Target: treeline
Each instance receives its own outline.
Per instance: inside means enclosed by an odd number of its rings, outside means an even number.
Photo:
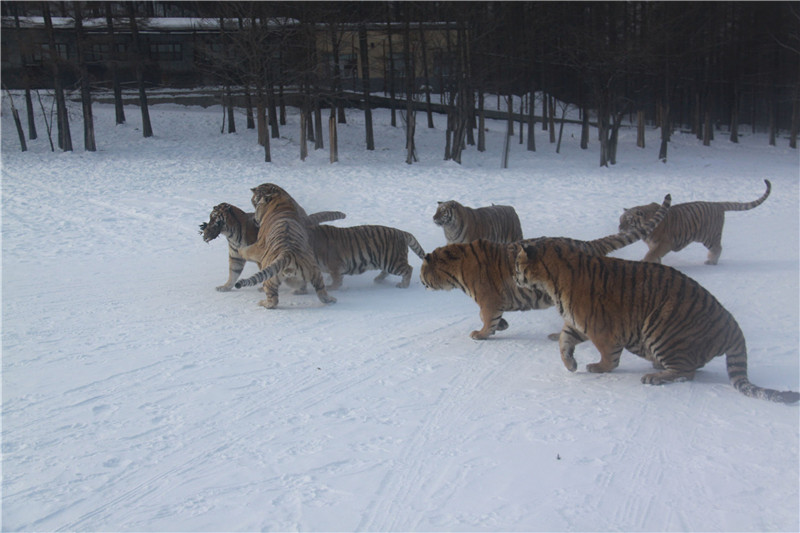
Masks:
[[[706,145],[722,134],[728,142],[737,142],[742,125],[768,132],[769,144],[776,144],[781,132],[788,133],[790,147],[795,148],[800,114],[800,9],[796,2],[129,2],[70,2],[42,3],[14,2],[14,14],[49,10],[48,4],[57,4],[65,15],[80,18],[81,6],[95,16],[105,10],[110,25],[125,23],[135,29],[137,20],[155,16],[190,16],[219,21],[219,39],[203,53],[196,67],[212,74],[225,89],[229,129],[234,128],[233,95],[245,95],[249,127],[257,128],[269,162],[269,139],[279,135],[285,91],[295,91],[302,114],[302,149],[307,140],[322,149],[323,127],[322,109],[330,109],[328,125],[332,162],[335,157],[335,125],[346,120],[345,106],[352,105],[354,88],[366,117],[365,148],[374,148],[370,111],[376,101],[376,89],[385,93],[395,126],[397,111],[407,132],[407,162],[415,161],[413,136],[418,109],[426,113],[431,128],[432,89],[448,115],[446,158],[458,161],[468,145],[483,149],[484,94],[501,95],[508,117],[525,123],[528,150],[536,150],[535,129],[548,129],[549,141],[555,142],[555,129],[570,107],[579,110],[582,122],[581,148],[587,147],[593,127],[600,142],[600,165],[614,164],[619,130],[625,123],[637,126],[637,145],[644,147],[645,126],[660,128],[660,158],[666,161],[669,136],[678,129],[695,134]],[[383,52],[377,59],[373,52],[379,34]],[[147,56],[143,50],[138,69],[146,69]],[[525,102],[524,108],[512,109],[512,102]],[[6,1],[3,15],[12,15]],[[139,93],[146,104],[143,82]]]

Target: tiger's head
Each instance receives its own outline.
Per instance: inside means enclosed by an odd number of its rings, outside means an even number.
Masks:
[[[532,244],[529,240],[526,244],[513,244],[515,258],[514,271],[514,281],[520,287],[528,289],[532,289],[536,288],[543,289],[541,283],[545,277],[545,269],[541,262],[541,258],[545,251],[540,241],[536,240]]]
[[[458,210],[464,206],[453,200],[450,201],[438,202],[438,206],[433,218],[434,223],[439,226],[445,226],[458,221]]]
[[[660,206],[656,203],[650,203],[652,204],[638,206],[631,208],[624,208],[624,211],[619,220],[619,232],[629,232],[635,230],[642,230],[647,222],[653,217]]]
[[[232,216],[233,206],[226,203],[221,203],[213,208],[210,214],[209,221],[204,223],[200,224],[200,232],[205,242],[209,242],[217,238],[221,232],[228,227]]]
[[[420,281],[426,288],[434,290],[449,290],[462,287],[463,283],[462,277],[463,263],[465,256],[465,247],[458,244],[452,244],[440,247],[425,255],[423,261],[420,272]]]
[[[297,215],[302,218],[307,216],[305,212],[288,192],[277,185],[270,183],[265,183],[251,189],[252,195],[251,202],[255,208],[255,221],[258,226],[268,211],[281,210],[293,211]]]

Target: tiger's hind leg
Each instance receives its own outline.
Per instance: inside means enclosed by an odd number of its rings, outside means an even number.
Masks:
[[[337,270],[330,270],[331,280],[331,284],[327,288],[330,290],[334,290],[338,289],[342,286],[343,280],[343,275]]]
[[[706,245],[709,251],[708,254],[707,259],[705,262],[706,265],[717,265],[722,250],[721,241],[721,234],[715,236],[710,245]]]
[[[375,277],[373,281],[376,283],[380,283],[381,282],[387,277],[389,273],[388,271],[384,269]]]
[[[401,288],[407,288],[409,287],[413,269],[411,266],[406,264],[396,270],[395,274],[402,276],[402,280],[396,284],[396,287]]]
[[[602,373],[609,372],[618,367],[623,348],[615,343],[612,339],[599,339],[593,338],[592,341],[600,352],[602,358],[599,362],[586,365],[587,371],[594,373]]]
[[[563,364],[571,372],[577,371],[577,364],[574,358],[574,352],[575,346],[587,340],[586,336],[577,330],[566,324],[565,323],[558,338],[560,352]]]
[[[328,294],[325,287],[321,272],[317,267],[311,274],[310,282],[315,289],[318,298],[322,303],[327,304],[335,303],[338,300]]]
[[[263,282],[263,288],[266,298],[258,303],[260,305],[268,309],[273,309],[277,307],[279,299],[278,298],[278,289],[280,285],[280,281],[277,275]]]

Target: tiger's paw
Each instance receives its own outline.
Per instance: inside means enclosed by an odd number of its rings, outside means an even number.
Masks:
[[[326,294],[318,294],[319,298],[322,303],[327,304],[332,304],[337,302],[336,298]]]
[[[577,368],[577,363],[573,356],[568,358],[562,358],[562,361],[565,367],[571,372],[576,372]]]
[[[490,334],[477,330],[470,332],[470,337],[475,340],[484,340],[488,338]]]
[[[266,308],[267,309],[274,309],[276,308],[278,304],[278,300],[276,299],[267,299],[259,301],[259,305]]]
[[[693,380],[694,376],[694,372],[680,372],[667,370],[663,372],[645,374],[641,379],[642,384],[661,385],[667,383],[689,381]]]
[[[606,366],[601,363],[593,363],[586,366],[587,371],[593,373],[605,373],[611,371]]]

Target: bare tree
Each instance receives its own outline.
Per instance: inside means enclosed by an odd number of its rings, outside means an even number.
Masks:
[[[369,65],[368,48],[366,24],[362,22],[358,26],[358,34],[361,64],[362,70],[362,86],[366,133],[366,146],[367,150],[375,150],[374,140],[372,114],[370,98],[370,84]]]
[[[132,37],[133,51],[132,57],[135,64],[136,77],[142,118],[142,133],[145,138],[153,136],[153,132],[149,114],[144,77],[144,61],[147,55],[143,49],[139,35],[136,8],[132,1],[127,4],[131,33]]]
[[[116,41],[114,29],[114,20],[112,12],[111,2],[104,2],[109,43],[110,61],[109,59],[112,81],[112,91],[114,95],[115,109],[115,119],[117,125],[125,123],[125,115],[122,96],[122,91],[119,76],[119,54]]]
[[[64,151],[73,151],[70,129],[69,126],[69,119],[61,76],[60,59],[56,46],[49,4],[43,1],[42,6],[46,31],[48,40],[49,56],[52,67],[54,88],[57,112],[58,140],[58,146]]]
[[[84,133],[84,146],[86,151],[96,151],[90,84],[88,69],[86,62],[85,37],[83,27],[83,19],[80,2],[75,0],[73,3],[77,48],[77,57],[80,75],[81,100],[83,113]]]

